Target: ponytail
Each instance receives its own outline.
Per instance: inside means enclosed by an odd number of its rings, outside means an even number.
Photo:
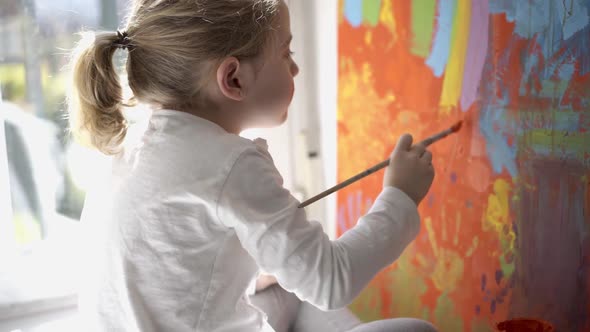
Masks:
[[[86,33],[76,48],[71,63],[72,79],[68,94],[68,108],[70,129],[75,139],[84,145],[95,148],[105,154],[110,155],[118,153],[127,131],[127,122],[121,109],[126,105],[123,101],[123,93],[118,75],[113,64],[113,56],[115,52],[121,45],[117,43],[121,34],[115,33],[101,32],[94,35]]]

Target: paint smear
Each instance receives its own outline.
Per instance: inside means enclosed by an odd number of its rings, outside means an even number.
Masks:
[[[467,44],[469,37],[469,28],[471,12],[471,4],[470,0],[458,0],[457,5],[457,12],[453,23],[451,49],[450,57],[443,84],[440,105],[443,106],[442,111],[449,109],[445,107],[452,107],[457,105],[461,92],[465,59],[467,48]]]
[[[364,0],[362,4],[362,14],[364,21],[368,23],[371,26],[376,26],[379,21],[380,10],[381,6],[381,0]]]
[[[431,53],[425,63],[432,69],[435,76],[437,77],[441,77],[446,66],[449,54],[453,17],[455,10],[455,0],[440,0],[438,8],[437,28]]]
[[[362,21],[362,15],[363,5],[362,0],[345,0],[344,5],[344,15],[346,19],[353,27],[357,27],[361,25]]]
[[[382,25],[384,25],[391,34],[392,39],[395,40],[397,36],[396,29],[396,25],[393,11],[392,0],[383,0],[383,4],[381,10],[380,17],[379,19]]]
[[[476,100],[478,86],[481,79],[484,64],[487,51],[488,41],[488,31],[489,15],[488,0],[473,0],[471,16],[470,32],[466,56],[461,97],[461,109],[466,112]]]
[[[422,1],[412,1],[412,26],[413,38],[411,50],[413,54],[426,58],[430,50],[430,46],[432,39],[433,30],[436,7],[436,0],[424,0]]]

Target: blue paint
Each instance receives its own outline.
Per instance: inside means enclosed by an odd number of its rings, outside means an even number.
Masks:
[[[578,61],[578,65],[579,75],[583,76],[590,72],[590,25],[587,25],[584,29],[579,31],[572,36],[563,46],[566,50],[566,54],[577,61]]]
[[[545,58],[547,58],[556,52],[560,48],[563,32],[561,22],[558,18],[557,6],[562,6],[561,1],[532,0],[524,1],[505,0],[501,1],[490,1],[490,13],[504,13],[508,21],[515,21],[515,31],[516,36],[528,39],[538,36],[538,42],[542,45]]]
[[[508,96],[510,88],[509,83],[502,80],[503,71],[505,71],[510,60],[510,52],[503,52],[496,65],[490,61],[486,61],[483,77],[489,77],[495,79],[484,80],[480,86],[481,106],[482,104],[478,126],[486,142],[486,148],[487,154],[492,166],[493,171],[497,174],[501,174],[504,168],[508,170],[509,174],[515,178],[518,174],[516,163],[516,145],[509,146],[505,134],[517,138],[522,130],[513,119],[507,119]],[[506,48],[510,50],[520,38],[516,37],[510,40]],[[488,49],[487,58],[494,56],[493,51],[495,48],[492,44]],[[496,82],[502,83],[497,87]]]
[[[451,172],[450,177],[450,179],[452,183],[456,183],[457,179],[457,174],[455,172]]]
[[[495,173],[501,174],[505,167],[512,177],[516,177],[518,174],[516,162],[516,145],[509,146],[507,139],[502,132],[511,130],[514,131],[513,136],[517,136],[516,129],[514,129],[515,123],[509,123],[506,119],[506,109],[501,106],[493,106],[487,103],[482,109],[479,126],[480,130],[486,141],[486,146],[488,155]],[[500,128],[501,131],[496,131],[494,127]]]
[[[356,208],[355,215],[353,216],[354,220],[355,221],[359,219],[362,215],[363,214],[362,207],[362,192],[360,191],[359,190],[356,194],[356,200],[355,204]]]
[[[537,54],[532,54],[531,56],[524,60],[525,61],[523,74],[521,80],[519,88],[519,93],[521,96],[525,96],[527,94],[526,87],[529,82],[533,68],[537,67],[539,63],[539,58]]]
[[[365,201],[365,205],[364,207],[365,213],[364,211],[363,215],[367,213],[370,208],[371,208],[373,204],[373,200],[371,198],[367,198]]]
[[[587,7],[583,8],[584,4],[581,4],[579,0],[574,0],[576,1],[567,2],[565,6],[563,4],[556,6],[558,16],[563,22],[562,33],[563,31],[563,39],[566,40],[573,36],[577,32],[581,30],[589,24],[589,20],[588,11]],[[586,6],[588,5],[586,2]]]
[[[354,196],[355,195],[351,194],[347,196],[346,200],[347,204],[346,203],[347,211],[347,216],[349,220],[349,221],[353,219],[355,215],[354,206],[354,200],[353,202]]]
[[[494,300],[493,299],[490,305],[490,310],[492,314],[495,313],[496,309],[496,301]]]
[[[528,39],[533,38],[537,34],[547,30],[554,14],[552,10],[552,2],[557,3],[557,1],[537,0],[529,0],[527,1],[515,1],[515,10],[514,14],[515,20],[515,33],[521,37]]]
[[[486,288],[487,278],[485,274],[482,274],[481,279],[481,291],[484,291]]]
[[[344,15],[348,22],[354,27],[359,27],[362,22],[362,0],[345,0],[344,5]]]
[[[434,75],[437,77],[441,77],[445,69],[449,57],[451,40],[452,25],[455,12],[455,0],[440,0],[438,3],[438,8],[437,27],[432,49],[426,63],[433,71]]]
[[[554,118],[550,128],[548,125],[547,129],[552,129],[553,131],[566,133],[569,132],[573,134],[578,132],[580,129],[580,121],[581,113],[573,111],[560,111]]]
[[[582,0],[567,1],[564,9],[564,3],[560,1],[534,0],[523,1],[505,0],[490,1],[490,13],[495,14],[504,13],[508,21],[515,21],[515,33],[517,37],[530,38],[536,37],[536,42],[541,46],[543,55],[547,62],[559,62],[551,60],[555,54],[562,49],[566,50],[562,57],[572,57],[579,62],[579,72],[582,77],[590,71],[590,1]],[[546,74],[552,72],[548,63]],[[571,16],[569,16],[570,2],[572,6]]]
[[[479,305],[476,305],[475,307],[475,311],[476,315],[479,315],[481,311],[481,309]]]
[[[428,207],[432,207],[434,203],[435,199],[435,197],[433,193],[429,193],[428,195],[427,202]]]
[[[566,63],[561,65],[558,72],[558,77],[559,77],[561,81],[565,81],[569,82],[573,76],[575,69],[575,68],[574,64],[570,63]]]
[[[339,226],[339,229],[343,232],[347,231],[350,227],[348,225],[354,226],[359,219],[373,204],[373,200],[370,198],[365,199],[365,206],[362,205],[363,201],[363,195],[362,191],[357,191],[349,194],[346,198],[346,202],[344,206],[340,206],[338,210],[337,222]]]
[[[346,219],[344,208],[342,205],[338,210],[338,215],[337,219],[339,227],[342,232],[344,232],[348,230],[348,228],[346,224]]]
[[[489,1],[489,9],[491,14],[505,14],[508,22],[513,22],[515,18],[516,7],[516,1],[512,0],[498,0],[494,1]]]

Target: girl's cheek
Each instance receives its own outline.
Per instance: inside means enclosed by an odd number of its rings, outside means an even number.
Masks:
[[[291,79],[290,84],[290,97],[289,101],[291,102],[292,101],[294,96],[295,88],[294,80]]]

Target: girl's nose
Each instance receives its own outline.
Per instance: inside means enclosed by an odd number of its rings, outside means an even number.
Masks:
[[[291,69],[291,73],[293,77],[297,76],[299,72],[299,68],[295,61],[292,61]]]

